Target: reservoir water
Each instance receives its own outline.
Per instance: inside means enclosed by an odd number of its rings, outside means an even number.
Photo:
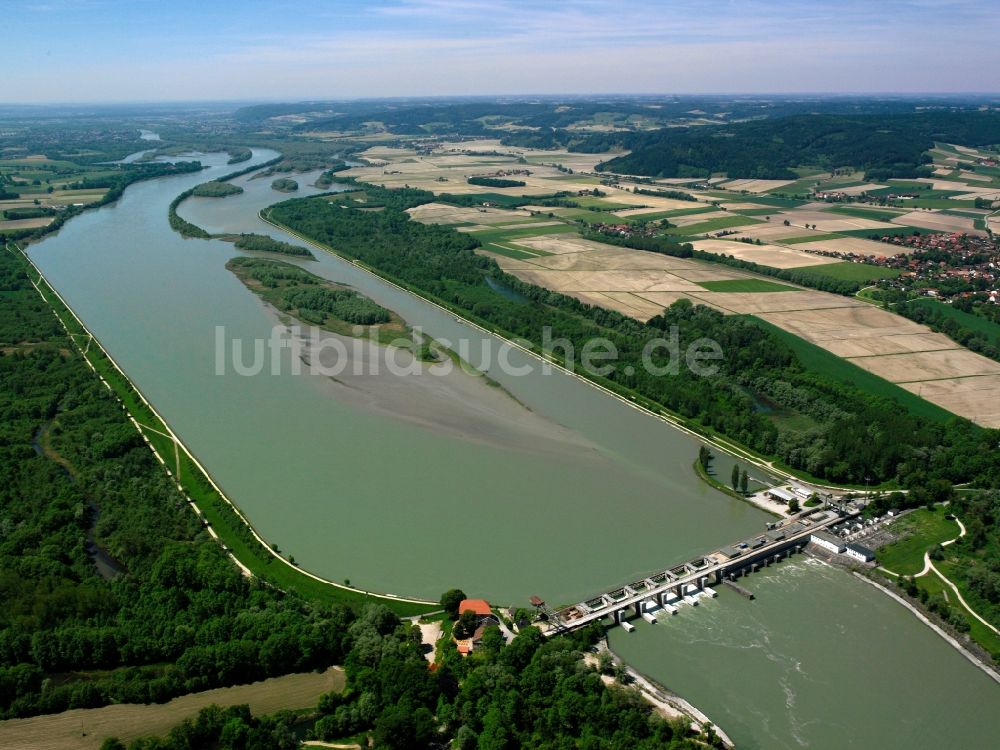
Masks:
[[[419,425],[338,395],[338,385],[325,378],[283,373],[243,377],[228,368],[225,376],[216,375],[216,327],[223,326],[227,340],[267,338],[277,320],[224,266],[236,252],[226,241],[183,240],[166,224],[167,205],[182,189],[233,170],[222,155],[201,156],[210,170],[133,185],[116,205],[86,213],[29,250],[31,257],[264,536],[310,571],[369,590],[435,598],[452,584],[498,601],[522,604],[534,593],[554,602],[569,602],[762,529],[769,516],[702,484],[691,469],[699,447],[697,441],[563,373],[508,376],[495,367],[489,373],[513,395],[499,419],[508,427],[522,419],[531,429],[506,431],[502,439],[476,439],[479,420],[473,413],[466,424],[436,430],[431,419]],[[331,255],[317,252],[318,260],[304,263],[313,272],[353,286],[439,339],[481,341],[486,335]],[[270,189],[270,178],[236,180],[247,192],[230,198],[188,200],[181,215],[213,232],[259,231],[282,237],[256,217],[258,209],[287,197]],[[297,176],[301,196],[315,191],[308,176]],[[509,359],[516,366],[530,360],[516,349]],[[259,164],[274,154],[259,150],[253,157]],[[728,477],[729,465],[720,456],[718,471]],[[413,400],[426,393],[414,387]]]
[[[433,598],[452,585],[498,601],[522,605],[531,594],[566,603],[758,531],[770,517],[701,484],[692,470],[697,441],[563,373],[510,377],[494,367],[489,372],[514,398],[477,381],[430,388],[410,382],[386,385],[381,378],[342,383],[315,376],[215,374],[215,327],[246,340],[269,336],[277,318],[223,266],[236,252],[228,242],[180,239],[166,224],[167,206],[176,194],[200,182],[231,172],[224,155],[209,155],[205,172],[136,184],[116,204],[76,217],[57,234],[29,248],[31,257],[259,530],[311,571],[364,588]],[[744,580],[759,596],[753,603],[728,593],[651,627],[640,621],[634,634],[611,631],[612,646],[635,667],[694,702],[745,748],[886,749],[976,748],[997,746],[1000,688],[895,602],[844,572],[798,558]],[[485,335],[335,257],[319,255],[304,268],[362,291],[437,338],[482,340]],[[180,214],[212,232],[257,231],[294,242],[257,219],[257,209],[287,197],[270,189],[270,179],[243,178],[242,196],[185,201]],[[300,196],[314,193],[309,176],[297,176]],[[720,456],[717,472],[725,480],[732,463]],[[258,150],[253,157],[258,164],[274,154]],[[512,365],[528,356],[514,351]]]

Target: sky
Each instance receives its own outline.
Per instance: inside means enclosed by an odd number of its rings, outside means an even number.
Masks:
[[[0,103],[234,100],[284,100],[363,97],[599,93],[944,93],[1000,91],[1000,2],[963,0],[773,0],[606,0],[371,0],[126,0],[0,0]]]

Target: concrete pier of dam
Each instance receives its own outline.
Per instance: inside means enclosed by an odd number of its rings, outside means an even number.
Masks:
[[[621,623],[630,609],[640,618],[651,605],[663,608],[672,601],[683,601],[695,591],[702,592],[711,584],[723,583],[756,571],[802,550],[814,534],[858,513],[854,511],[825,509],[816,511],[770,525],[764,533],[722,548],[700,557],[658,572],[643,579],[631,582],[573,605],[551,610],[537,597],[532,597],[531,602],[545,617],[543,632],[549,636],[565,633],[609,617],[616,624]]]

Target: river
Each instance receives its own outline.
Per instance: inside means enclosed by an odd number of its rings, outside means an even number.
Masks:
[[[492,367],[490,374],[518,400],[508,400],[506,422],[532,422],[526,441],[545,423],[550,437],[561,441],[568,430],[584,448],[554,452],[477,440],[366,408],[325,377],[263,374],[253,377],[215,375],[215,327],[245,341],[268,336],[276,318],[223,266],[237,252],[225,241],[183,240],[166,225],[166,208],[177,192],[232,170],[223,155],[200,156],[210,170],[133,185],[116,205],[83,214],[28,253],[226,491],[243,508],[260,531],[307,570],[369,590],[435,598],[452,584],[498,601],[524,604],[533,593],[555,602],[571,602],[762,529],[769,516],[700,483],[692,469],[699,445],[692,438],[561,372],[512,377]],[[319,252],[317,262],[302,261],[311,271],[352,286],[440,339],[481,341],[485,336],[431,305],[394,288],[338,258]],[[287,197],[269,188],[271,179],[237,179],[247,192],[230,198],[186,200],[180,214],[213,232],[264,231],[283,237],[257,219],[257,209]],[[299,196],[313,193],[310,176],[299,176]],[[514,366],[525,363],[529,356],[516,350],[509,357]],[[718,471],[725,478],[731,465],[720,457]],[[274,154],[258,150],[253,157],[259,164]],[[473,414],[465,432],[479,428]]]
[[[741,750],[907,750],[996,747],[1000,734],[1000,687],[900,605],[870,585],[818,560],[799,556],[739,580],[758,597],[751,602],[723,586],[719,588],[719,597],[650,625],[638,619],[631,635],[616,627],[609,632],[610,645],[625,661],[695,704],[721,726]]]
[[[344,384],[316,376],[215,374],[215,326],[245,340],[268,336],[277,318],[223,266],[237,251],[222,241],[183,240],[166,225],[167,204],[187,187],[232,171],[224,155],[200,156],[209,170],[132,185],[117,204],[86,213],[28,250],[31,257],[259,530],[311,571],[367,589],[431,597],[456,584],[472,594],[521,605],[533,593],[554,603],[571,602],[760,530],[769,516],[700,483],[691,468],[699,444],[686,435],[563,373],[512,377],[492,367],[490,374],[514,397],[482,396],[489,410],[453,409],[466,415],[464,424],[449,424],[435,404],[476,397],[479,383],[456,383],[431,389],[408,382],[396,396],[400,414],[370,406],[387,388],[381,379],[356,383],[366,398],[351,397]],[[639,622],[633,635],[612,631],[611,645],[640,670],[690,699],[746,748],[889,748],[990,747],[1000,735],[997,686],[900,606],[847,574],[801,558],[745,579],[759,597],[752,603],[723,590],[719,598],[652,627]],[[485,335],[335,257],[323,254],[314,262],[296,260],[309,270],[357,289],[438,338],[482,340]],[[192,199],[181,205],[181,215],[213,232],[257,231],[294,242],[257,219],[257,209],[286,197],[270,189],[270,179],[238,178],[246,193],[223,199]],[[315,193],[309,176],[299,176],[299,196]],[[728,478],[731,460],[719,457],[717,474]],[[252,159],[259,164],[274,154],[258,150]],[[514,351],[511,364],[523,363],[527,355]]]

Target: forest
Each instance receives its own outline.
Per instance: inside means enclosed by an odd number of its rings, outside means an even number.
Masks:
[[[945,425],[910,413],[892,399],[867,392],[804,366],[787,344],[748,319],[679,302],[645,325],[617,313],[523,282],[504,273],[493,261],[475,253],[477,239],[452,229],[411,222],[404,209],[434,199],[431,193],[415,189],[389,190],[365,184],[371,199],[386,206],[382,212],[365,212],[308,199],[287,201],[272,207],[269,217],[348,256],[361,260],[395,282],[426,295],[507,336],[523,337],[538,344],[544,326],[552,326],[552,337],[565,337],[579,346],[595,336],[607,337],[617,346],[620,364],[602,383],[619,392],[638,396],[654,409],[665,408],[681,416],[691,427],[705,434],[718,433],[813,476],[841,483],[896,482],[908,487],[931,478],[996,486],[1000,481],[1000,458],[991,448],[998,436],[957,418]],[[672,324],[679,327],[681,348],[703,336],[718,341],[727,355],[715,377],[696,377],[685,369],[673,376],[653,376],[641,364],[642,349],[651,338],[662,335]],[[806,418],[807,428],[767,417],[756,408],[755,396],[775,402]],[[490,277],[529,301],[512,300],[489,287]]]
[[[325,696],[307,716],[252,717],[243,709],[207,709],[163,738],[137,741],[133,748],[292,748],[300,729],[324,737],[371,734],[376,748],[417,748],[454,737],[461,747],[565,747],[565,743],[594,748],[703,748],[685,729],[657,718],[636,692],[606,685],[582,659],[597,631],[546,642],[535,628],[527,628],[506,647],[491,634],[475,657],[463,660],[451,644],[442,646],[440,669],[429,671],[415,628],[379,604],[356,608],[320,605],[245,578],[208,535],[109,392],[75,352],[51,310],[28,281],[23,259],[6,249],[0,255],[0,541],[0,719],[122,702],[161,702],[181,693],[342,664],[348,673],[346,691]],[[94,559],[99,548],[112,567],[99,570]]]
[[[292,313],[297,317],[309,323],[320,325],[339,322],[362,326],[371,326],[389,322],[394,319],[392,313],[368,298],[351,289],[335,284],[288,263],[258,258],[233,258],[227,265],[237,276],[279,309]]]
[[[524,181],[482,176],[472,176],[467,179],[468,183],[473,185],[496,188],[501,188],[524,187],[526,183]]]
[[[316,258],[308,248],[274,239],[269,236],[253,233],[242,233],[234,240],[234,246],[241,250],[257,252],[265,252],[302,257]]]
[[[805,166],[828,170],[851,165],[865,171],[867,180],[929,176],[929,158],[924,154],[938,141],[970,146],[1000,143],[1000,112],[956,111],[937,111],[886,116],[801,115],[734,124],[716,128],[666,129],[627,137],[621,144],[632,151],[598,165],[599,170],[657,177],[705,177],[723,173],[732,178],[797,180],[795,168]],[[598,135],[577,149],[582,150],[604,150],[608,136]]]
[[[192,189],[191,195],[199,197],[225,197],[240,194],[244,192],[243,188],[229,183],[217,180],[213,180],[198,185]]]

